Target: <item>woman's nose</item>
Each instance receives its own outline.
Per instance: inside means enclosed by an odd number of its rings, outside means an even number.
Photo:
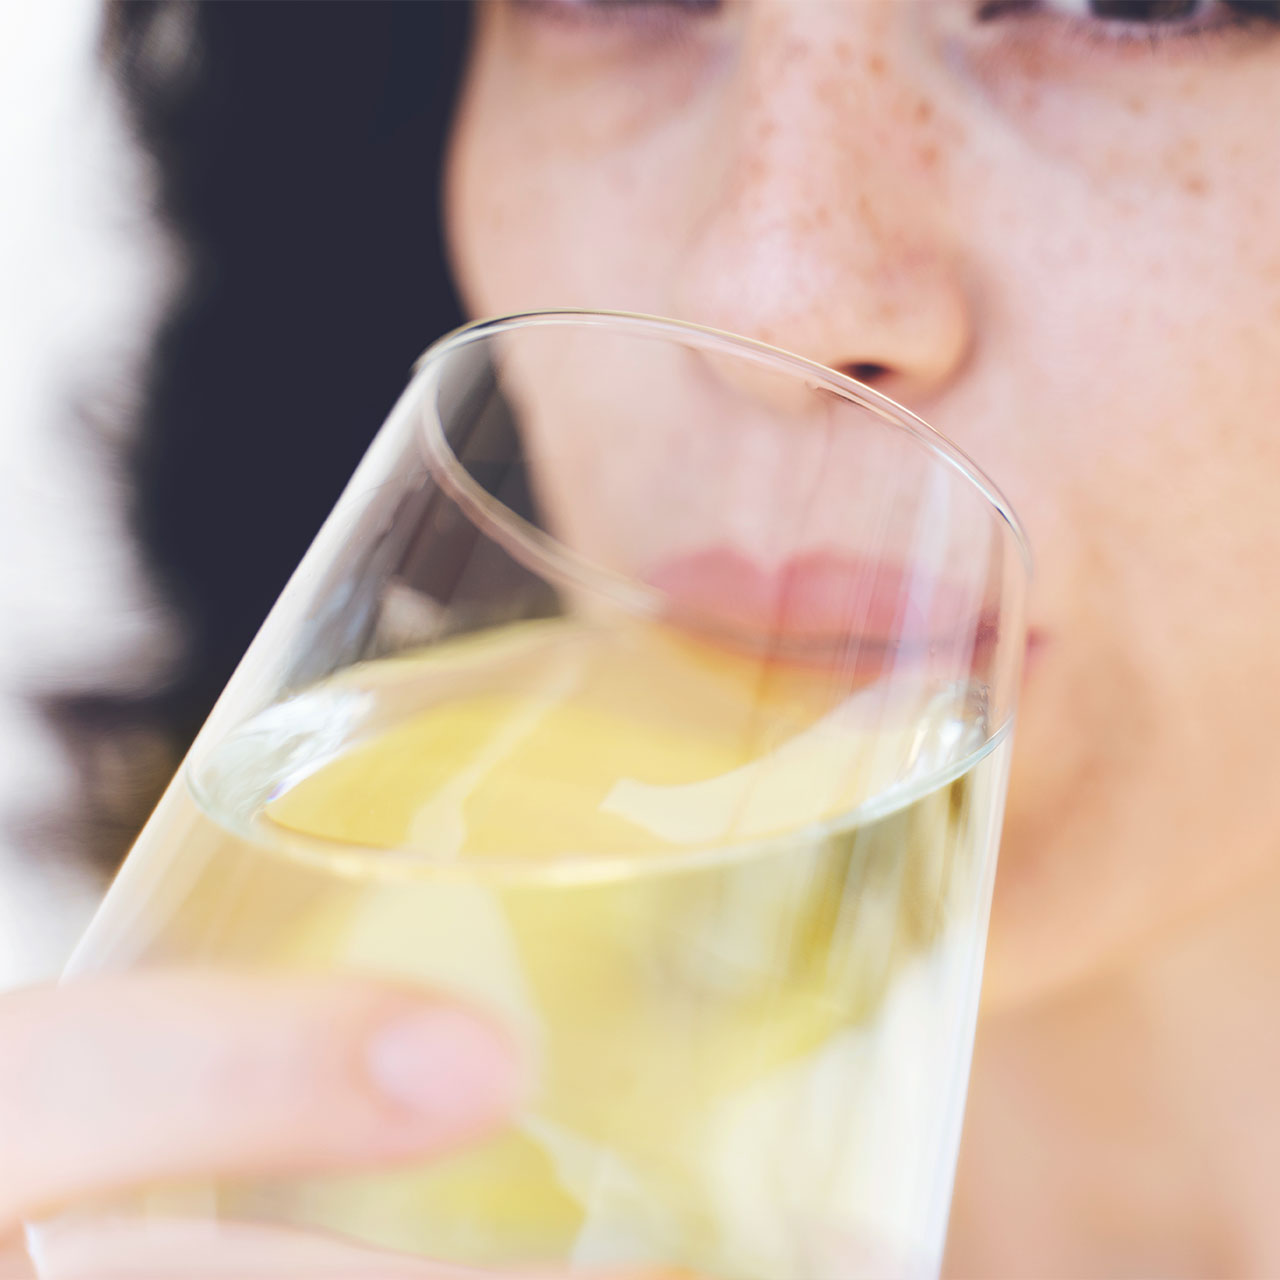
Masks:
[[[945,206],[945,129],[912,52],[908,3],[797,4],[794,0],[759,0],[744,28],[738,68],[708,135],[709,157],[694,236],[686,247],[675,305],[681,315],[791,350],[860,379],[910,404],[934,395],[960,370],[973,339],[971,309]]]

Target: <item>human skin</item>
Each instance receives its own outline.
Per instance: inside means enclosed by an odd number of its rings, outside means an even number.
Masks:
[[[949,1269],[954,1275],[1280,1274],[1272,1200],[1280,1143],[1272,1101],[1280,1060],[1275,1023],[1280,798],[1273,794],[1277,594],[1272,585],[1280,535],[1272,498],[1280,478],[1280,147],[1280,33],[1267,21],[1229,28],[1220,6],[1199,6],[1183,36],[1086,21],[1079,0],[980,13],[968,0],[775,0],[678,12],[630,5],[601,29],[567,0],[531,9],[496,0],[479,6],[476,49],[450,156],[447,204],[457,276],[475,314],[550,305],[607,306],[675,314],[761,337],[867,377],[959,441],[1020,508],[1038,558],[1030,658],[992,928],[987,988],[956,1200]],[[245,979],[141,975],[4,997],[1,1011],[0,1086],[0,1224],[155,1174],[364,1163],[437,1150],[501,1120],[516,1088],[501,1045],[438,1022],[421,1059],[466,1058],[457,1080],[420,1099],[411,1133],[355,1070],[399,995],[345,985],[288,990]],[[262,1274],[260,1255],[200,1256],[211,1274]],[[250,1084],[265,1113],[290,1122],[264,1131],[243,1095]],[[25,1151],[45,1152],[37,1204]]]
[[[504,1123],[527,1089],[527,1065],[507,1034],[480,1016],[422,992],[348,978],[285,978],[157,970],[10,993],[0,1006],[0,1280],[24,1280],[33,1273],[16,1243],[20,1225],[123,1187],[203,1176],[249,1177],[420,1162],[477,1141]],[[335,1280],[467,1280],[475,1271],[262,1224],[105,1217],[64,1220],[41,1234],[38,1257],[49,1280],[148,1280],[295,1277]],[[661,1271],[600,1271],[594,1280],[664,1280]],[[505,1280],[555,1280],[551,1272],[539,1269],[506,1273]]]
[[[219,1172],[248,1175],[303,1168],[327,1169],[419,1159],[463,1145],[501,1123],[522,1091],[523,1068],[506,1034],[467,1012],[419,994],[352,980],[283,980],[158,971],[20,991],[0,999],[0,1276],[8,1276],[5,1248],[26,1218],[37,1218],[118,1187]],[[214,1276],[292,1274],[380,1276],[440,1274],[399,1260],[319,1245],[282,1233],[259,1232],[248,1249],[238,1227],[214,1235],[209,1224],[172,1224],[167,1234],[93,1221],[48,1244],[57,1263],[49,1274],[79,1280],[183,1274]]]
[[[1273,7],[1191,3],[1158,22],[1098,17],[1083,0],[985,6],[968,0],[770,0],[690,5],[503,0],[478,6],[476,39],[447,163],[446,215],[456,276],[473,315],[555,306],[594,306],[672,315],[751,335],[865,377],[957,441],[1000,485],[1024,519],[1036,557],[1029,656],[993,913],[969,1132],[996,1102],[989,1082],[1026,1082],[1024,1129],[1071,1147],[1070,1106],[1099,1118],[1152,1086],[1156,1041],[1186,1056],[1190,1029],[1212,1027],[1226,1061],[1233,1031],[1210,1019],[1214,993],[1271,954],[1256,902],[1275,903],[1280,793],[1270,782],[1277,764],[1280,519],[1280,235],[1280,25]],[[1177,1232],[1197,1186],[1180,1184],[1092,1253],[1046,1219],[1018,1250],[993,1246],[979,1185],[1002,1160],[972,1137],[961,1168],[956,1269],[1083,1268],[1150,1264],[1149,1236]],[[1179,1257],[1247,1270],[1276,1245],[1239,1223],[1198,1234]],[[1168,1111],[1144,1119],[1148,1131],[1170,1132],[1226,1079],[1207,1068],[1168,1090]],[[1188,1159],[1186,1149],[1133,1137],[1134,1149]],[[1092,1205],[1078,1237],[1109,1211]],[[1083,1146],[1082,1179],[1099,1174]]]

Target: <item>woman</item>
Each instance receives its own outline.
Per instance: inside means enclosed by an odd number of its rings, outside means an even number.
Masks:
[[[1280,5],[1219,0],[923,0],[919,3],[592,3],[588,0],[506,0],[480,6],[443,172],[449,261],[469,314],[573,303],[676,315],[764,338],[867,380],[922,414],[994,474],[1023,516],[1038,558],[1030,655],[990,939],[984,1004],[947,1263],[952,1275],[1274,1275],[1280,1270],[1270,1186],[1280,1162],[1280,1124],[1270,1098],[1280,1050],[1271,1015],[1280,963],[1280,800],[1275,792],[1280,533],[1272,498],[1280,479],[1280,255],[1273,229],[1280,206]],[[40,1154],[35,1170],[0,1167],[0,1221],[156,1173],[354,1163],[460,1141],[497,1117],[519,1088],[500,1036],[458,1009],[414,1008],[371,988],[158,977],[25,993],[0,1004],[0,1127]],[[387,1117],[419,1116],[392,1139]]]

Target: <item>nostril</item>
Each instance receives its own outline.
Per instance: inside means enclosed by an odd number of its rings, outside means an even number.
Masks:
[[[866,384],[872,384],[885,378],[890,372],[887,366],[872,362],[854,362],[840,367],[840,371],[852,378]]]

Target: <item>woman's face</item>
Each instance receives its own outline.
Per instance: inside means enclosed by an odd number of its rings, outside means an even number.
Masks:
[[[477,315],[566,305],[670,314],[761,338],[869,380],[950,435],[996,479],[1021,513],[1037,557],[1028,665],[988,958],[988,1000],[1017,1001],[1099,968],[1260,870],[1280,845],[1280,789],[1274,785],[1280,686],[1280,20],[1277,5],[1171,0],[755,0],[742,3],[489,0],[477,6],[475,46],[447,167],[447,216],[455,268],[468,308]]]

